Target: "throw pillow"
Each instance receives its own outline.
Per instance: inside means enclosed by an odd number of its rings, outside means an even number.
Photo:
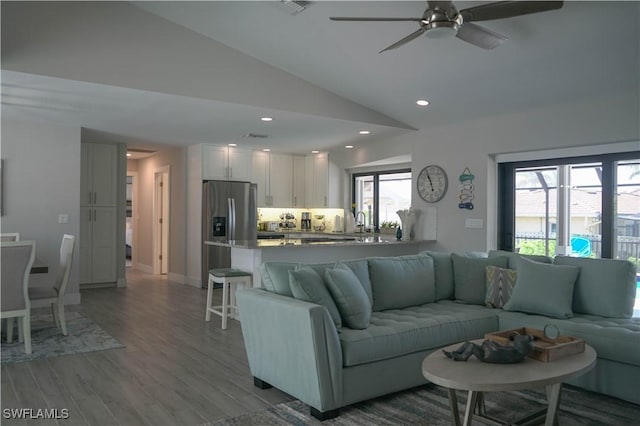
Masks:
[[[398,309],[430,303],[435,301],[435,280],[433,259],[425,254],[390,257],[378,257],[369,259],[369,272],[373,293],[373,311],[379,311],[393,309]]]
[[[486,306],[494,308],[502,308],[506,302],[510,299],[513,288],[516,282],[517,274],[515,270],[496,267],[494,266],[486,266],[486,285],[487,285],[485,302]]]
[[[329,290],[335,301],[341,317],[346,326],[353,329],[366,329],[369,325],[371,317],[371,304],[367,295],[355,273],[348,267],[344,265],[340,265],[335,268],[325,270],[325,277]]]
[[[320,275],[309,266],[299,266],[294,270],[289,270],[289,281],[291,292],[295,298],[301,300],[325,306],[338,330],[342,327],[342,320],[338,309],[324,281]]]
[[[455,297],[457,303],[485,305],[486,289],[486,266],[494,266],[507,269],[508,259],[505,257],[481,258],[453,253],[451,256],[453,265]]]
[[[523,258],[517,258],[517,280],[510,299],[502,309],[509,311],[518,311],[558,318],[569,318],[573,316],[572,308],[573,290],[579,272],[579,268],[572,266],[546,264],[533,261]]]
[[[358,278],[360,282],[368,296],[371,304],[373,307],[373,299],[371,281],[369,276],[368,259],[357,259],[353,260],[338,261],[335,266],[338,266],[342,264],[350,268]]]

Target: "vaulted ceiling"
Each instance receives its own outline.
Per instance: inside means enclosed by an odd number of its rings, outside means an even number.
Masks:
[[[377,54],[380,50],[417,29],[416,22],[359,23],[329,21],[329,16],[421,17],[427,2],[363,1],[341,2],[316,1],[295,16],[282,2],[150,2],[2,2],[2,114],[6,117],[24,117],[95,129],[136,146],[179,145],[232,142],[290,152],[307,152],[313,149],[336,149],[346,144],[360,145],[392,135],[519,111],[587,100],[593,101],[625,93],[640,94],[640,2],[566,2],[560,10],[482,23],[485,27],[508,36],[508,41],[494,50],[486,51],[455,38],[433,39],[422,36],[399,49]],[[480,2],[455,2],[460,10]],[[417,107],[418,98],[430,100],[429,107]],[[264,115],[275,118],[270,124],[259,120]],[[265,138],[246,137],[251,133],[269,136]],[[359,130],[370,130],[371,135],[360,135]]]

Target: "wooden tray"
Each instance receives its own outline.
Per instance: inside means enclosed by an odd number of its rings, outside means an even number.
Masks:
[[[539,361],[548,362],[567,356],[579,353],[584,352],[585,348],[585,341],[579,338],[563,335],[558,336],[556,339],[550,339],[544,336],[543,330],[525,327],[500,331],[485,334],[485,339],[491,340],[503,344],[508,344],[510,341],[509,337],[517,333],[522,335],[529,334],[534,337],[533,350],[528,356]]]

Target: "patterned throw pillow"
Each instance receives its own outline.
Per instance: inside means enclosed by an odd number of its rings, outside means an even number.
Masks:
[[[494,308],[501,308],[507,303],[510,298],[517,279],[517,274],[515,270],[502,268],[494,266],[486,266],[486,284],[487,288],[485,302],[486,306]]]

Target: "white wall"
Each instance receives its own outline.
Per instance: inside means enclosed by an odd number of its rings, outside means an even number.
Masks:
[[[1,156],[3,160],[3,180],[2,185],[4,214],[1,219],[1,232],[20,232],[22,240],[36,240],[36,256],[49,266],[49,274],[34,274],[30,276],[30,285],[43,285],[54,281],[59,259],[59,249],[63,233],[79,236],[80,192],[80,147],[81,129],[28,122],[11,121],[3,118],[1,132]],[[78,243],[76,243],[73,266],[67,291],[69,303],[80,303],[78,256]],[[69,214],[70,220],[68,224],[58,224],[59,214]]]
[[[155,174],[161,167],[170,166],[170,182],[169,263],[169,279],[184,283],[186,274],[186,208],[186,148],[175,148],[161,151],[152,156],[137,160],[137,168],[139,181],[137,205],[138,205],[137,240],[138,244],[137,253],[138,265],[132,265],[148,272],[152,272],[153,262],[153,230],[154,180]]]
[[[341,153],[331,157],[342,161],[342,167],[347,168],[374,161],[405,154],[411,154],[414,180],[412,202],[414,208],[423,210],[430,205],[419,198],[415,184],[415,179],[422,168],[430,164],[438,164],[444,167],[449,179],[449,189],[444,199],[435,205],[437,209],[437,242],[432,247],[437,250],[482,251],[496,247],[496,234],[497,186],[493,155],[500,153],[522,152],[565,147],[577,147],[625,141],[640,141],[640,103],[636,92],[624,96],[602,99],[592,99],[585,103],[561,105],[550,108],[531,110],[525,113],[511,114],[448,126],[432,128],[386,140],[375,141],[350,153]],[[466,166],[474,174],[475,198],[473,211],[462,210],[457,207],[459,193],[458,178]],[[481,218],[485,226],[481,229],[465,229],[466,218]],[[348,188],[349,183],[343,181],[343,187]]]

